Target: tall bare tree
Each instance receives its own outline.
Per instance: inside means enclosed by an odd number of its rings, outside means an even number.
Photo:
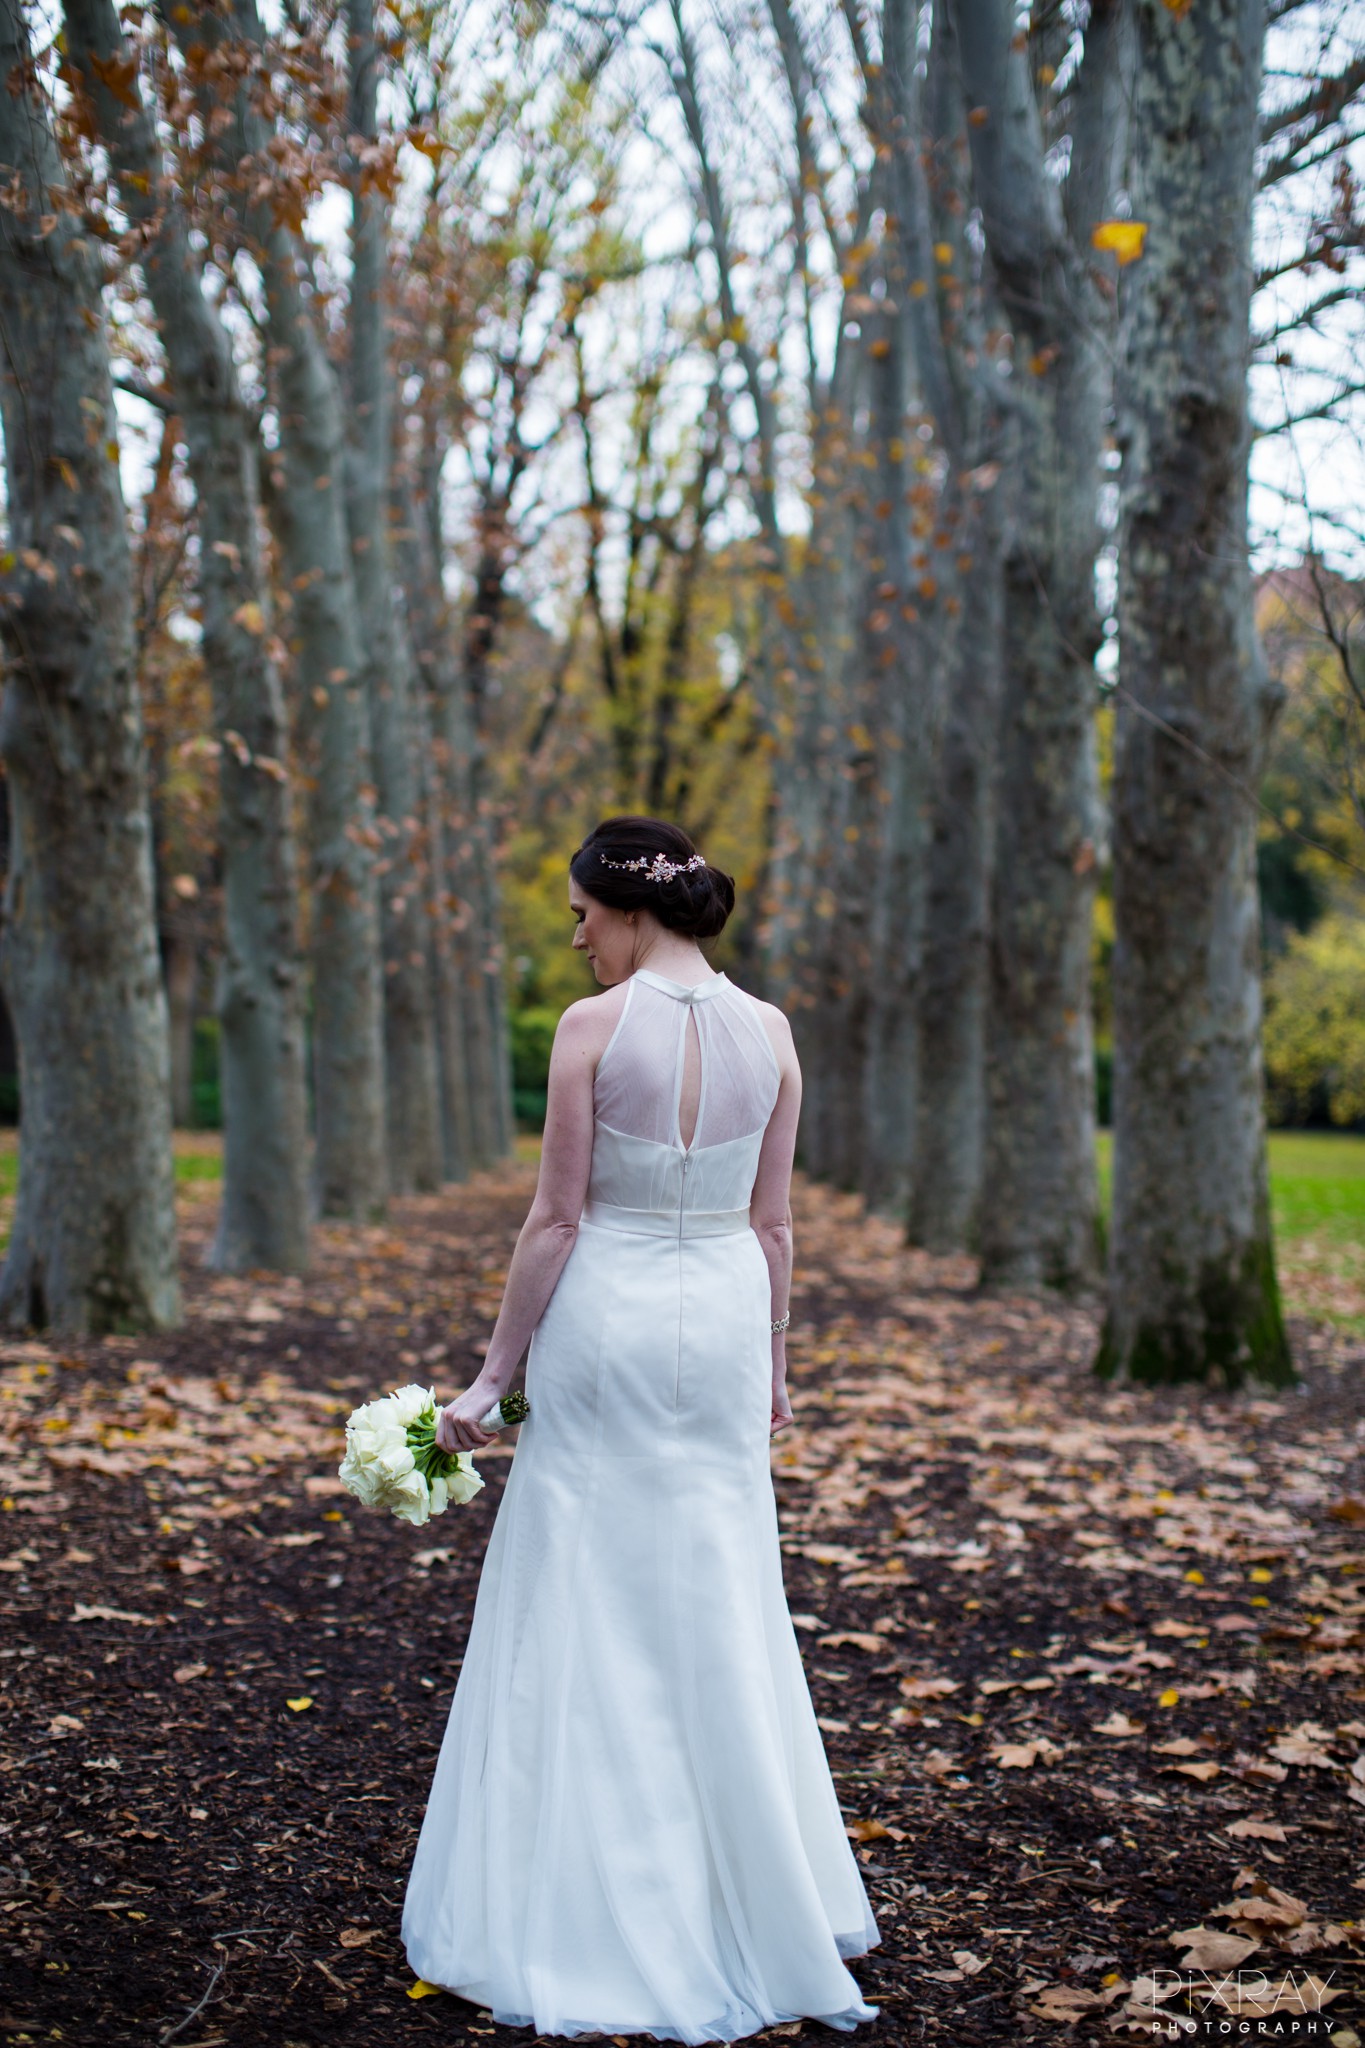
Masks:
[[[1001,478],[1014,453],[1011,417],[991,342],[1001,325],[989,262],[981,262],[968,234],[975,209],[952,10],[945,0],[933,0],[923,115],[924,209],[937,259],[933,266],[943,362],[935,412],[952,467],[947,489],[960,514],[954,537],[956,623],[945,656],[943,729],[934,788],[932,826],[927,856],[925,955],[918,1007],[922,1112],[917,1122],[908,1228],[910,1240],[940,1252],[975,1249],[984,1157],[990,918],[996,842],[998,731],[1003,667],[1004,581],[1008,489]]]
[[[388,303],[388,190],[394,175],[391,149],[381,147],[377,109],[379,66],[373,0],[348,0],[352,209],[352,279],[348,319],[350,408],[347,497],[358,614],[365,659],[376,789],[379,888],[384,970],[384,1038],[389,1179],[392,1192],[435,1189],[442,1173],[435,1017],[426,908],[429,856],[423,811],[414,664],[406,623],[396,599],[390,504],[393,452]]]
[[[1129,192],[1147,240],[1127,290],[1119,402],[1123,510],[1119,586],[1121,681],[1115,757],[1115,1157],[1109,1312],[1097,1369],[1140,1379],[1290,1380],[1293,1375],[1276,1286],[1265,1162],[1260,1010],[1255,788],[1276,701],[1253,626],[1247,543],[1248,370],[1252,207],[1266,0],[1210,0],[1190,9],[1132,0],[1137,44]]]
[[[1069,172],[1061,188],[1049,168],[1033,69],[1064,28],[1060,14],[1041,20],[1038,50],[1017,34],[1013,0],[955,0],[954,22],[965,93],[974,182],[998,293],[1015,341],[1010,392],[1018,435],[1017,494],[1005,555],[1003,695],[987,1061],[989,1094],[980,1235],[984,1280],[993,1284],[1070,1286],[1096,1278],[1098,1262],[1092,1029],[1089,998],[1090,934],[1098,832],[1094,657],[1100,637],[1093,582],[1098,543],[1099,459],[1110,387],[1105,347],[1109,311],[1094,282],[1091,237],[1113,191],[1115,154],[1124,131],[1119,0],[1094,0],[1085,29],[1083,54],[1068,88]]]
[[[133,592],[98,248],[85,232],[69,191],[19,0],[0,4],[0,160],[8,189],[0,213],[0,411],[3,415],[10,545],[0,622],[6,670],[0,737],[8,784],[12,836],[0,968],[20,1051],[22,1167],[13,1231],[0,1283],[0,1320],[83,1331],[170,1327],[178,1317],[167,1007],[157,951],[144,741],[134,659]]]
[[[291,818],[284,700],[269,635],[270,595],[261,557],[256,426],[244,402],[229,337],[205,286],[187,209],[164,160],[151,112],[138,92],[136,55],[127,44],[112,0],[70,0],[66,8],[68,73],[110,155],[123,212],[142,231],[141,260],[169,371],[166,399],[183,424],[196,501],[200,549],[198,582],[205,663],[213,691],[224,879],[224,945],[217,998],[224,1119],[223,1201],[211,1261],[225,1270],[304,1270],[308,1257],[307,1119],[296,859]]]
[[[199,88],[211,156],[225,205],[236,213],[262,277],[270,324],[268,356],[278,408],[279,451],[270,501],[291,608],[286,628],[295,660],[303,736],[313,751],[309,836],[316,1198],[322,1214],[365,1217],[382,1213],[387,1195],[381,955],[376,881],[370,715],[345,498],[346,440],[341,389],[319,328],[299,194],[290,186],[289,150],[272,118],[264,33],[254,0],[236,0],[227,19],[210,8],[167,10]],[[233,106],[236,120],[223,124],[220,97]]]

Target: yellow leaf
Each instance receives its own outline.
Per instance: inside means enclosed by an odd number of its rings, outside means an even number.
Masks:
[[[302,1696],[287,1699],[286,1704],[291,1711],[298,1712],[304,1711],[311,1707],[313,1703],[312,1696]]]
[[[1157,1704],[1162,1707],[1169,1707],[1177,1704],[1180,1696],[1178,1691],[1174,1689],[1167,1689],[1159,1696]]]
[[[945,267],[952,264],[954,251],[951,244],[944,242],[934,243],[933,252],[936,262],[941,266]]]
[[[1141,221],[1111,219],[1098,223],[1092,231],[1092,246],[1101,251],[1113,253],[1121,267],[1142,256],[1148,225]]]
[[[419,1999],[440,1993],[441,1987],[418,1978],[408,1987],[407,1996],[411,1999]]]
[[[253,600],[242,603],[233,614],[233,622],[239,625],[247,632],[258,635],[265,631],[265,619],[261,605]]]

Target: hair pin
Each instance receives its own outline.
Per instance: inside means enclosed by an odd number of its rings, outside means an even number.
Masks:
[[[676,863],[669,861],[661,851],[651,859],[644,856],[626,861],[614,861],[603,855],[598,855],[602,865],[620,870],[645,870],[648,879],[662,883],[670,880],[680,873],[706,866],[705,858],[699,853],[694,854],[686,862]]]

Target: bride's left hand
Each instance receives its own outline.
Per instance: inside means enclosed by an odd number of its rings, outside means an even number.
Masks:
[[[475,1450],[497,1441],[497,1432],[484,1431],[480,1426],[480,1420],[495,1404],[497,1396],[479,1388],[476,1383],[442,1409],[438,1417],[435,1435],[437,1446],[447,1453]]]

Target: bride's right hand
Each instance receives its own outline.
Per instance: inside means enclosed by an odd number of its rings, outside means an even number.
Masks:
[[[770,1438],[783,1428],[792,1424],[794,1419],[786,1386],[782,1385],[774,1385],[772,1395],[772,1407],[770,1427]]]
[[[436,1445],[440,1450],[449,1454],[480,1449],[497,1440],[496,1432],[485,1431],[481,1426],[480,1418],[487,1413],[497,1397],[486,1394],[476,1382],[439,1411],[435,1433]]]

